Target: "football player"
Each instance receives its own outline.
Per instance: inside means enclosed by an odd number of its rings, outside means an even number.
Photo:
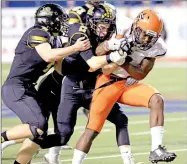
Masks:
[[[61,101],[59,107],[57,119],[60,132],[63,137],[64,142],[67,142],[73,133],[76,122],[77,114],[77,110],[82,106],[88,109],[92,98],[92,93],[90,89],[94,89],[97,75],[100,74],[99,68],[102,68],[103,66],[108,64],[107,60],[111,59],[119,64],[123,62],[123,55],[118,58],[115,54],[114,58],[108,55],[104,56],[95,56],[95,50],[99,43],[103,42],[105,40],[110,38],[111,34],[113,34],[115,25],[115,19],[110,19],[113,17],[113,13],[108,6],[104,5],[97,5],[97,6],[90,8],[87,14],[86,18],[86,22],[87,28],[83,25],[79,24],[75,24],[72,26],[70,26],[69,33],[71,44],[75,42],[79,37],[83,36],[87,36],[91,42],[92,48],[84,52],[74,54],[64,59],[62,73],[69,75],[64,79],[61,92]],[[112,110],[107,119],[111,122],[115,124],[116,128],[116,134],[118,146],[126,145],[130,145],[128,134],[127,125],[127,117],[120,110],[118,104],[115,104]],[[74,164],[81,162],[85,157],[86,153],[75,150],[74,155],[72,162]],[[65,67],[68,63],[72,63],[71,67],[73,67],[71,71]],[[84,142],[88,142],[91,138],[87,138]],[[111,44],[109,45],[109,46],[112,51]],[[111,43],[108,40],[107,43]],[[66,106],[66,108],[62,107]]]
[[[168,152],[162,145],[162,141],[164,130],[164,102],[163,98],[157,89],[154,88],[149,85],[141,83],[136,83],[129,87],[125,85],[127,76],[131,76],[138,80],[144,79],[152,69],[157,58],[162,57],[166,54],[166,47],[164,41],[160,37],[163,26],[163,22],[159,15],[152,10],[143,10],[136,18],[134,21],[128,18],[123,17],[123,21],[118,20],[117,25],[117,38],[125,37],[127,40],[122,43],[121,47],[124,52],[118,51],[111,53],[122,53],[126,55],[125,63],[120,67],[114,63],[112,67],[103,69],[106,74],[102,74],[97,78],[96,87],[97,88],[103,84],[110,82],[114,82],[112,84],[103,88],[99,89],[94,92],[90,109],[90,113],[87,128],[79,140],[75,148],[79,150],[79,154],[83,153],[87,154],[95,137],[100,131],[113,105],[117,102],[124,104],[133,106],[150,108],[150,123],[152,142],[152,146],[149,159],[152,163],[173,161],[176,157],[175,153]],[[98,50],[101,55],[110,52],[105,41]],[[120,148],[121,153],[130,152],[130,146],[129,149]],[[93,138],[88,142],[84,142],[88,138]],[[83,158],[81,161],[75,164],[82,164]],[[89,132],[93,130],[93,133]]]
[[[47,4],[37,9],[35,16],[35,25],[27,30],[22,37],[17,46],[15,51],[15,55],[10,72],[2,88],[2,98],[5,105],[11,109],[21,120],[23,124],[14,127],[6,131],[1,134],[1,142],[25,138],[32,138],[32,141],[41,137],[45,137],[47,129],[47,122],[45,117],[42,112],[37,96],[37,92],[34,87],[39,77],[44,74],[53,66],[55,61],[62,59],[62,58],[71,54],[74,52],[83,51],[89,48],[90,44],[88,40],[79,39],[76,44],[68,47],[54,49],[56,42],[54,38],[55,35],[63,35],[67,34],[68,28],[68,16],[65,12],[63,8],[55,4]],[[19,159],[14,163],[22,163]]]
[[[60,102],[60,96],[61,86],[62,80],[64,76],[61,73],[61,62],[63,61],[59,61],[55,63],[54,67],[54,71],[44,77],[40,82],[37,88],[37,96],[41,103],[40,103],[42,107],[42,111],[46,118],[49,119],[50,113],[52,116],[52,117],[54,125],[54,134],[57,130],[57,122],[56,122],[58,106]],[[23,143],[23,141],[26,139],[21,139],[19,140],[13,140],[7,141],[2,143],[2,154],[4,150],[5,149],[12,145]],[[68,38],[66,37],[60,37],[56,36],[57,42],[58,44],[54,47],[57,48],[61,48],[65,45],[62,44],[67,44]],[[65,145],[60,148],[64,149],[72,149],[70,146],[66,145]]]

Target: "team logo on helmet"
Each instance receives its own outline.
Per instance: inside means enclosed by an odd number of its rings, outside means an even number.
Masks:
[[[138,15],[138,19],[144,19],[144,15],[146,15],[146,13],[141,13]]]
[[[102,18],[112,18],[110,19],[114,18],[114,17],[113,13],[112,13],[110,8],[108,6],[104,5],[102,6],[104,7],[106,12],[102,15]]]

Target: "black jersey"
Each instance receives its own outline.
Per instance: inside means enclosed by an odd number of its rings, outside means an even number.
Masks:
[[[69,44],[72,45],[81,37],[85,37],[85,39],[89,38],[90,41],[92,46],[87,50],[85,51],[75,53],[65,58],[62,63],[62,74],[74,77],[77,81],[82,80],[93,78],[95,81],[96,75],[97,75],[101,72],[100,71],[90,72],[89,71],[90,68],[86,62],[88,60],[94,56],[95,56],[95,50],[99,43],[97,41],[95,35],[90,33],[89,29],[85,26],[79,23],[75,23],[77,24],[70,25],[69,31],[68,36],[69,34]]]
[[[38,26],[34,26],[30,28],[23,34],[23,35],[18,44],[15,50],[15,55],[11,68],[10,72],[7,78],[8,79],[16,78],[22,81],[32,83],[36,83],[36,82],[40,76],[46,73],[54,64],[55,63],[48,63],[43,60],[37,52],[35,48],[38,45],[46,42],[50,44],[53,48],[59,47],[60,42],[59,38],[55,37],[54,37],[49,33],[45,27]]]

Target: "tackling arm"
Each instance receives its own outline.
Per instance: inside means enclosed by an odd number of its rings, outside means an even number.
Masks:
[[[53,44],[51,41],[51,36],[52,35],[45,30],[36,28],[37,29],[32,29],[27,35],[27,46],[32,49],[35,49],[38,54],[44,61],[49,62],[53,62],[58,60],[69,55],[70,55],[75,52],[82,51],[83,51],[89,48],[90,47],[90,43],[89,40],[82,40],[85,38],[79,38],[76,43],[71,46],[63,48],[53,48],[54,45]],[[52,44],[53,46],[50,45]]]
[[[90,70],[88,71],[92,72],[100,68],[102,68],[106,65],[113,62],[114,63],[116,63],[116,65],[122,65],[125,61],[125,57],[124,55],[120,55],[118,51],[113,51],[115,52],[111,52],[109,55],[99,56],[93,56],[89,59],[87,61],[88,66],[89,64]]]
[[[115,71],[118,66],[116,63],[111,63],[107,65],[106,65],[102,68],[102,72],[106,75],[108,75]]]
[[[108,48],[107,50],[105,46],[106,42],[106,41],[102,42],[96,49],[96,54],[97,56],[101,56],[105,55],[109,52]]]
[[[105,46],[109,43],[106,43],[109,41],[105,41],[101,43],[96,49],[96,54],[97,56],[101,56],[105,55],[111,51],[106,47],[108,46]],[[115,63],[111,63],[106,65],[102,68],[103,73],[108,75],[115,71],[115,69],[119,66]],[[119,49],[120,46],[123,40],[124,36],[122,35],[117,35],[115,40],[115,38],[113,38],[110,40],[114,39],[113,40],[112,42],[108,42],[112,44],[108,44],[112,46],[110,47],[114,47],[113,43],[114,44],[117,44],[115,45],[116,47],[114,48]]]
[[[52,62],[60,60],[60,59],[70,55],[74,53],[79,51],[83,51],[89,48],[90,46],[89,40],[85,40],[83,41],[84,38],[79,38],[75,44],[71,46],[63,48],[58,48],[52,49],[51,45],[48,43],[39,44],[39,45],[35,47],[35,48],[38,53],[43,59],[44,60],[47,62]]]
[[[80,52],[80,55],[87,64],[90,67],[89,72],[93,72],[112,62],[114,62],[118,64],[119,65],[123,64],[125,60],[124,57],[117,53],[112,53],[108,55],[100,56],[95,56],[94,57],[95,53],[92,48],[89,48],[88,50]],[[87,35],[87,27],[80,24],[74,24],[76,25],[71,26],[73,25],[70,26],[69,33],[71,37],[70,38],[70,44],[73,44],[76,40],[82,36],[86,36],[84,37],[89,38]]]
[[[96,51],[97,56],[100,56],[105,55],[109,52],[112,51],[119,50],[122,43],[125,39],[123,36],[119,35],[118,34],[115,38],[113,37],[109,40],[107,40],[103,42],[97,47],[95,53]]]

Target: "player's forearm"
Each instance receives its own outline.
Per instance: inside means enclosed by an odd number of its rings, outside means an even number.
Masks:
[[[60,48],[52,49],[49,43],[45,43],[41,44],[35,47],[35,48],[37,52],[41,57],[44,61],[49,62],[54,62],[59,60],[76,52],[77,50],[74,45],[68,47],[62,48]]]
[[[70,55],[79,51],[77,50],[79,49],[75,49],[77,48],[73,45],[68,47],[63,48],[53,49],[50,50],[49,54],[51,54],[49,60],[52,60],[49,62],[53,61],[56,61],[61,60],[61,59]]]
[[[93,72],[103,67],[107,64],[108,64],[107,59],[106,61],[106,56],[93,56],[91,59],[87,60],[87,64],[88,64],[90,68],[89,72]]]
[[[132,65],[126,62],[122,65],[122,66],[132,77],[138,80],[141,80],[145,78],[147,74],[145,74],[143,70],[142,70],[140,66],[140,68],[136,67],[135,67]]]
[[[105,55],[109,52],[112,51],[119,50],[121,45],[124,40],[124,35],[119,35],[119,34],[114,38],[109,39],[111,40],[107,40],[103,42],[97,47],[95,52],[97,56],[100,56]]]
[[[104,67],[106,65],[110,63],[116,63],[118,65],[122,65],[125,61],[125,56],[120,54],[118,51],[113,51],[115,52],[111,52],[109,55],[99,56],[92,56],[90,59],[86,60],[87,64],[89,65],[90,69],[89,71],[92,72]]]
[[[110,51],[105,47],[106,41],[102,42],[96,49],[96,54],[97,56],[101,56],[105,55]]]
[[[105,55],[109,52],[111,51],[115,51],[119,50],[121,45],[124,40],[124,36],[122,35],[118,35],[114,38],[112,38],[114,37],[110,38],[110,40],[106,40],[103,42],[97,47],[95,52],[97,56],[100,56]]]
[[[115,71],[118,66],[116,63],[111,63],[107,65],[105,65],[102,69],[103,73],[106,75],[108,75]]]

